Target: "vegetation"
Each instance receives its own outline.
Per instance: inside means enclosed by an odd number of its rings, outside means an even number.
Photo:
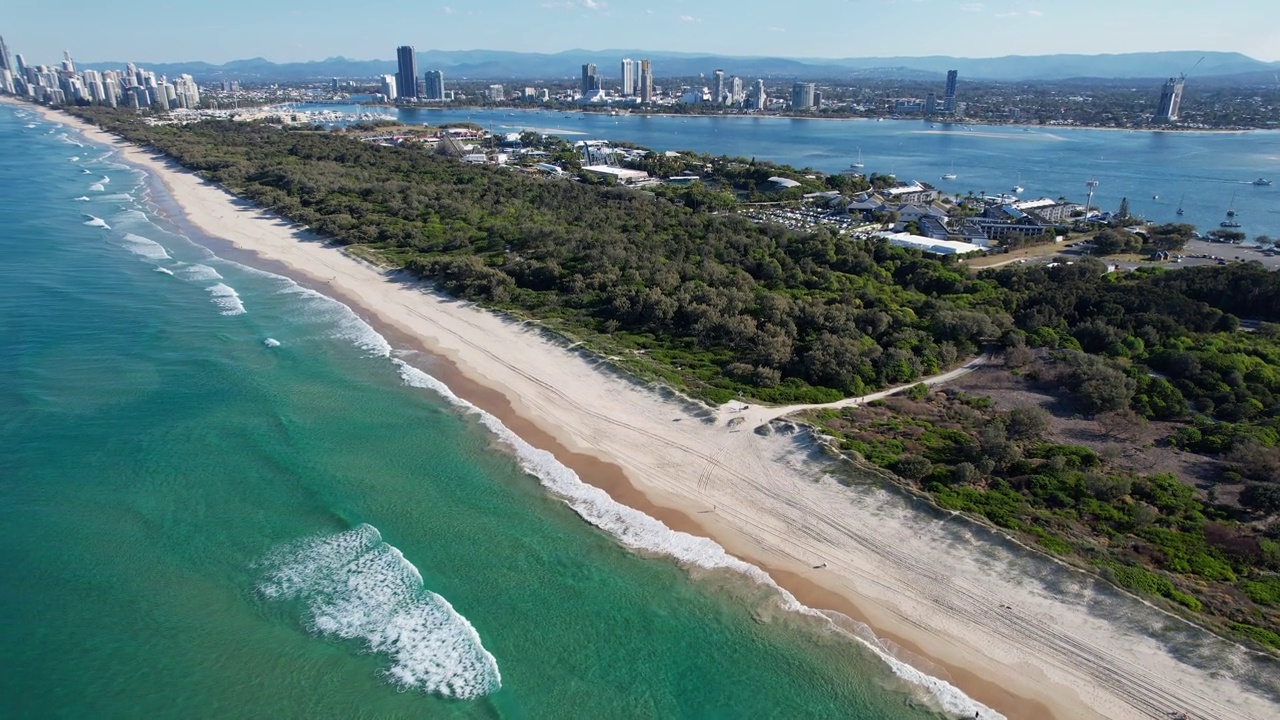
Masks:
[[[970,272],[953,259],[937,259],[875,241],[859,241],[822,228],[805,232],[756,223],[728,210],[762,192],[762,176],[791,173],[808,189],[846,182],[747,160],[682,155],[680,169],[699,164],[711,182],[652,193],[592,182],[537,179],[509,169],[462,164],[419,147],[381,147],[345,134],[224,122],[149,127],[128,113],[86,107],[76,111],[135,142],[149,146],[256,203],[391,265],[426,278],[452,294],[533,318],[593,345],[633,372],[684,388],[714,403],[743,394],[768,402],[823,402],[917,379],[957,364],[991,342],[1003,345],[1008,364],[1065,394],[1077,410],[1113,427],[1116,435],[1144,422],[1171,422],[1169,444],[1218,457],[1236,501],[1211,500],[1172,476],[1126,474],[1091,450],[1045,441],[1047,417],[1033,407],[997,414],[986,399],[930,395],[923,385],[909,391],[915,404],[819,415],[841,437],[844,448],[898,474],[948,508],[970,512],[1031,538],[1045,550],[1091,562],[1117,583],[1216,619],[1219,626],[1266,644],[1280,627],[1275,600],[1280,547],[1277,484],[1280,462],[1280,275],[1251,263],[1108,274],[1100,261]],[[1138,239],[1139,247],[1175,247],[1186,226],[1163,226]]]
[[[865,406],[811,412],[811,419],[835,437],[841,450],[896,473],[944,508],[978,515],[1051,553],[1084,564],[1119,585],[1140,594],[1160,598],[1231,633],[1280,648],[1271,641],[1280,626],[1280,545],[1245,514],[1200,500],[1194,488],[1167,474],[1138,474],[1119,469],[1099,453],[1085,447],[1057,444],[1045,438],[1051,418],[1038,406],[1016,407],[1006,412],[997,411],[989,398],[948,391],[924,394],[909,393]],[[1280,501],[1280,493],[1270,493],[1267,502]],[[1280,486],[1258,484],[1272,492]]]

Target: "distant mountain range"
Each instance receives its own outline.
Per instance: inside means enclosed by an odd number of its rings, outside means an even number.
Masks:
[[[461,51],[432,51],[418,53],[418,71],[443,70],[448,79],[498,80],[531,80],[578,77],[582,63],[597,63],[601,76],[617,78],[620,58],[647,58],[653,62],[655,77],[692,77],[711,74],[717,68],[745,78],[792,78],[817,80],[847,78],[933,79],[954,68],[964,78],[1003,81],[1031,80],[1167,78],[1189,70],[1203,57],[1193,77],[1212,78],[1242,77],[1268,82],[1280,72],[1280,62],[1266,63],[1238,53],[1181,51],[1095,55],[1008,56],[996,58],[957,58],[942,56],[826,59],[814,58],[732,57],[712,55],[631,50],[571,50],[552,54],[481,50]],[[203,82],[224,79],[285,82],[337,78],[347,79],[366,78],[396,72],[394,60],[357,60],[337,57],[302,63],[276,63],[260,58],[233,61],[220,65],[198,62],[155,64],[140,63],[148,69],[171,75],[188,72]],[[104,69],[121,67],[124,63],[90,63],[86,67]]]

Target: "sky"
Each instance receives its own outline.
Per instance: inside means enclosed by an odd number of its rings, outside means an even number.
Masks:
[[[117,0],[58,0],[56,17],[45,3],[16,0],[0,12],[0,31],[12,52],[22,52],[31,63],[54,63],[67,48],[79,62],[132,61],[139,62],[226,61],[260,56],[279,63],[339,57],[393,60],[395,45],[412,44],[420,51],[477,49],[552,52],[579,48],[693,52],[723,55],[809,58],[946,55],[964,57],[1185,50],[1237,51],[1268,62],[1280,60],[1280,0],[892,0],[443,0],[361,4],[345,0],[220,0],[216,2],[121,2]]]

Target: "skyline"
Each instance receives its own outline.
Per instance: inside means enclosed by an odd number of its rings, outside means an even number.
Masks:
[[[92,63],[132,60],[153,63],[196,62],[220,63],[259,56],[275,62],[302,62],[338,56],[364,60],[389,60],[396,45],[411,44],[420,51],[490,49],[546,53],[597,48],[806,59],[947,55],[961,58],[998,57],[1009,55],[1092,54],[1183,50],[1237,52],[1268,62],[1280,61],[1280,27],[1274,26],[1272,0],[1227,0],[1216,13],[1147,0],[1118,4],[1104,0],[963,2],[956,0],[809,0],[804,9],[779,16],[775,4],[756,0],[702,0],[696,3],[656,0],[636,6],[601,0],[496,0],[480,9],[445,3],[397,9],[394,30],[375,13],[352,13],[349,4],[324,0],[298,7],[265,7],[247,0],[224,0],[214,18],[196,8],[166,3],[150,13],[104,13],[102,3],[66,0],[63,10],[94,15],[94,23],[49,23],[47,12],[29,3],[7,11],[2,29],[11,50],[30,59],[59,57],[64,49],[74,49],[78,61]],[[138,37],[148,38],[145,49],[136,43]]]

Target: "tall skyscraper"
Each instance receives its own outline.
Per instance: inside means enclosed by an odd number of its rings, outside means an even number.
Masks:
[[[793,84],[792,93],[792,100],[791,104],[793,110],[808,110],[814,108],[814,103],[815,83],[798,83]]]
[[[1158,121],[1169,122],[1175,122],[1179,119],[1180,106],[1185,85],[1185,76],[1177,78],[1171,78],[1164,84],[1155,117]]]
[[[417,87],[416,53],[413,46],[400,46],[397,50],[398,69],[397,78],[397,96],[409,100],[415,99],[418,95]]]
[[[725,93],[725,77],[723,69],[715,69],[713,76],[713,83],[712,88],[711,103],[717,105],[723,105]]]
[[[382,75],[381,86],[381,93],[389,102],[395,100],[397,96],[397,80],[395,75],[392,74]]]
[[[596,65],[592,63],[582,65],[581,88],[581,94],[584,96],[590,96],[596,94],[600,89],[600,84]]]
[[[64,50],[64,59],[62,63],[62,70],[69,73],[74,73],[76,68],[68,50]]]
[[[2,36],[0,36],[0,70],[7,70],[11,72],[15,72],[10,56],[9,51]]]
[[[944,111],[948,113],[954,113],[956,109],[956,99],[957,91],[958,71],[954,70],[950,70],[947,74],[946,86],[944,96]]]
[[[425,99],[429,101],[443,101],[445,98],[445,84],[443,72],[438,70],[428,71],[425,75]]]
[[[729,87],[729,93],[728,104],[735,106],[740,105],[743,101],[743,83],[741,78],[737,76],[733,76],[730,80]]]
[[[639,60],[640,65],[639,76],[639,94],[641,98],[641,102],[647,104],[653,102],[653,76],[650,61],[646,59]]]
[[[935,115],[938,109],[937,102],[937,95],[933,92],[929,92],[926,97],[924,105],[924,115]]]
[[[764,80],[758,79],[754,84],[751,99],[751,108],[758,110],[762,110],[766,109],[767,103],[767,99]]]
[[[636,62],[628,58],[624,58],[621,62],[621,91],[623,96],[629,97],[636,95]]]

